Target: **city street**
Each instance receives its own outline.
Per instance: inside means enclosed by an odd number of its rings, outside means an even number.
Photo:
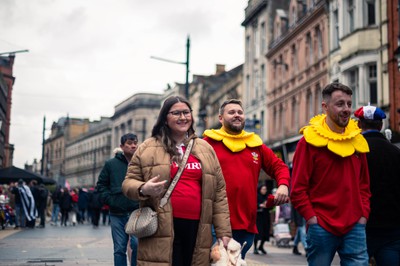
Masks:
[[[82,225],[63,227],[55,227],[47,224],[45,229],[37,229],[14,230],[12,226],[0,231],[0,265],[12,266],[16,265],[21,266],[61,266],[84,265],[88,266],[101,265],[113,265],[113,256],[111,235],[109,226],[100,226],[96,230],[89,225]],[[268,253],[267,255],[254,255],[251,248],[246,259],[247,265],[288,266],[307,265],[305,256],[297,256],[292,254],[292,248],[278,248],[266,242],[265,248]],[[338,258],[335,258],[333,265],[339,265]],[[304,254],[301,244],[299,250]]]

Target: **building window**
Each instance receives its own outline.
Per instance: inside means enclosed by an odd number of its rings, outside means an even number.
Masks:
[[[376,18],[375,11],[376,13],[375,4],[375,0],[365,0],[365,8],[364,15],[366,23],[366,25],[370,26],[371,25],[375,25],[376,23]]]
[[[307,116],[307,120],[309,120],[313,117],[314,113],[313,94],[312,96],[311,90],[308,90],[306,96],[306,100]]]
[[[306,46],[307,52],[308,50],[306,57],[307,55],[307,61],[308,65],[311,65],[313,62],[313,51],[311,33],[307,33],[306,38]]]
[[[251,50],[250,47],[251,49],[250,44],[250,36],[246,36],[246,53],[245,58],[246,62],[249,62],[250,57],[251,53],[250,52]]]
[[[277,127],[279,131],[280,134],[278,135],[283,136],[284,134],[284,122],[285,124],[284,115],[284,111],[282,103],[279,108],[279,113],[277,123],[278,123],[278,127]]]
[[[377,66],[374,64],[368,66],[368,76],[369,94],[369,100],[370,104],[376,105],[378,102],[377,82]]]
[[[260,44],[261,48],[261,52],[264,53],[266,50],[266,42],[267,44],[266,37],[266,31],[265,24],[264,21],[261,25],[260,33],[261,35],[261,46]]]
[[[290,26],[296,25],[295,24],[297,20],[297,12],[295,8],[296,7],[293,7],[291,12],[291,16],[289,17],[291,17]]]
[[[293,70],[292,74],[293,76],[296,72],[297,74],[298,69],[297,52],[296,46],[294,43],[291,48],[291,65]]]
[[[250,75],[246,75],[246,105],[248,106],[250,103]]]
[[[273,113],[273,121],[271,127],[271,136],[276,136],[278,131],[279,122],[278,122],[279,120],[277,108],[278,107],[274,106]]]
[[[318,84],[316,85],[315,96],[315,101],[313,102],[317,103],[315,105],[315,113],[318,114],[322,113],[322,104],[321,106],[322,100],[322,92],[320,84]]]
[[[254,55],[254,59],[256,59],[258,58],[260,53],[259,36],[258,27],[256,23],[253,27],[253,47]]]
[[[323,54],[323,44],[322,35],[319,25],[316,28],[316,38],[317,44],[316,46],[318,59],[322,58]]]
[[[263,139],[265,139],[264,132],[264,124],[265,116],[264,111],[261,111],[260,117],[259,128],[260,126],[259,132],[261,139],[265,140]]]
[[[295,97],[293,97],[292,100],[292,115],[291,113],[292,119],[292,126],[297,132],[298,126],[298,118],[299,116],[298,105]]]
[[[352,90],[353,92],[352,98],[353,106],[358,106],[358,98],[359,94],[358,89],[358,69],[354,69],[349,71],[349,86]]]
[[[339,47],[339,26],[338,15],[338,11],[337,9],[333,11],[333,36],[332,48],[335,49]]]
[[[254,94],[255,97],[254,100],[258,100],[260,95],[259,90],[259,75],[258,70],[254,70],[254,75],[253,73],[254,80],[253,78],[254,84],[253,83],[254,89],[255,96]]]
[[[353,0],[349,0],[348,3],[348,8],[347,13],[348,11],[348,17],[349,33],[353,32],[355,27],[354,22],[355,9],[354,5]]]
[[[261,92],[261,97],[264,98],[266,94],[266,80],[265,65],[263,65],[265,64],[261,65],[261,82],[260,86]]]

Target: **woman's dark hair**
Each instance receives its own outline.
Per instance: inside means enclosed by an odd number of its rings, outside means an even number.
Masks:
[[[171,96],[165,100],[161,108],[156,122],[152,130],[152,137],[159,139],[163,144],[166,150],[171,156],[171,157],[179,154],[176,148],[176,144],[171,135],[171,131],[167,123],[167,116],[170,110],[173,105],[180,102],[184,103],[188,106],[190,110],[192,110],[191,105],[188,100],[180,96]],[[188,131],[188,135],[189,137],[195,133],[193,126],[194,122],[193,115],[192,118],[192,123]]]

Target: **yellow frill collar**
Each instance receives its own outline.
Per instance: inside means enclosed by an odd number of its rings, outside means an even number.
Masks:
[[[345,132],[342,134],[336,133],[330,130],[329,126],[325,123],[326,114],[316,116],[311,119],[308,125],[300,129],[300,134],[303,133],[306,142],[316,147],[323,147],[327,146],[329,150],[338,155],[344,157],[351,156],[354,152],[365,153],[369,152],[369,147],[367,142],[361,133],[361,129],[357,125],[356,121],[351,118],[345,129]]]
[[[247,147],[254,147],[261,146],[263,143],[260,137],[253,132],[247,132],[243,130],[240,134],[236,135],[231,135],[222,128],[218,130],[213,129],[207,130],[203,133],[203,136],[206,136],[217,141],[222,141],[227,148],[234,152],[238,152],[243,150]]]

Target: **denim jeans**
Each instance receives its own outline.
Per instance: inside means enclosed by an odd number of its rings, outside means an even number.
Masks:
[[[125,233],[125,226],[130,216],[121,216],[110,214],[111,229],[114,249],[114,266],[127,266],[127,257],[126,255],[127,251],[127,247],[129,239],[129,235]],[[131,266],[136,266],[137,254],[138,241],[133,235],[130,239],[130,244],[132,251],[131,262]]]
[[[377,266],[394,265],[400,265],[400,229],[386,228],[367,228],[367,242],[368,252],[370,256],[375,258],[376,264]]]
[[[245,259],[246,254],[252,245],[254,241],[255,234],[254,233],[250,233],[244,230],[232,230],[232,235],[234,240],[235,240],[241,244],[242,247],[245,241],[246,243],[246,244],[243,248],[241,253],[242,257],[242,259]]]
[[[295,236],[293,245],[297,247],[297,246],[301,241],[303,245],[303,246],[306,250],[307,246],[306,239],[306,232],[305,225],[301,226],[298,226],[296,231],[296,235]]]
[[[341,262],[341,266],[369,266],[368,262],[369,260],[367,251],[366,240],[365,225],[357,223],[348,233],[342,236],[336,236],[327,231],[317,224],[309,225],[307,236],[307,258],[309,266],[330,266],[336,252],[338,252]]]
[[[15,206],[15,217],[16,227],[25,227],[26,225],[26,218],[25,213],[23,207],[21,203],[16,203]]]
[[[52,215],[51,220],[54,224],[57,224],[58,220],[58,218],[60,211],[60,207],[58,203],[53,203]]]

